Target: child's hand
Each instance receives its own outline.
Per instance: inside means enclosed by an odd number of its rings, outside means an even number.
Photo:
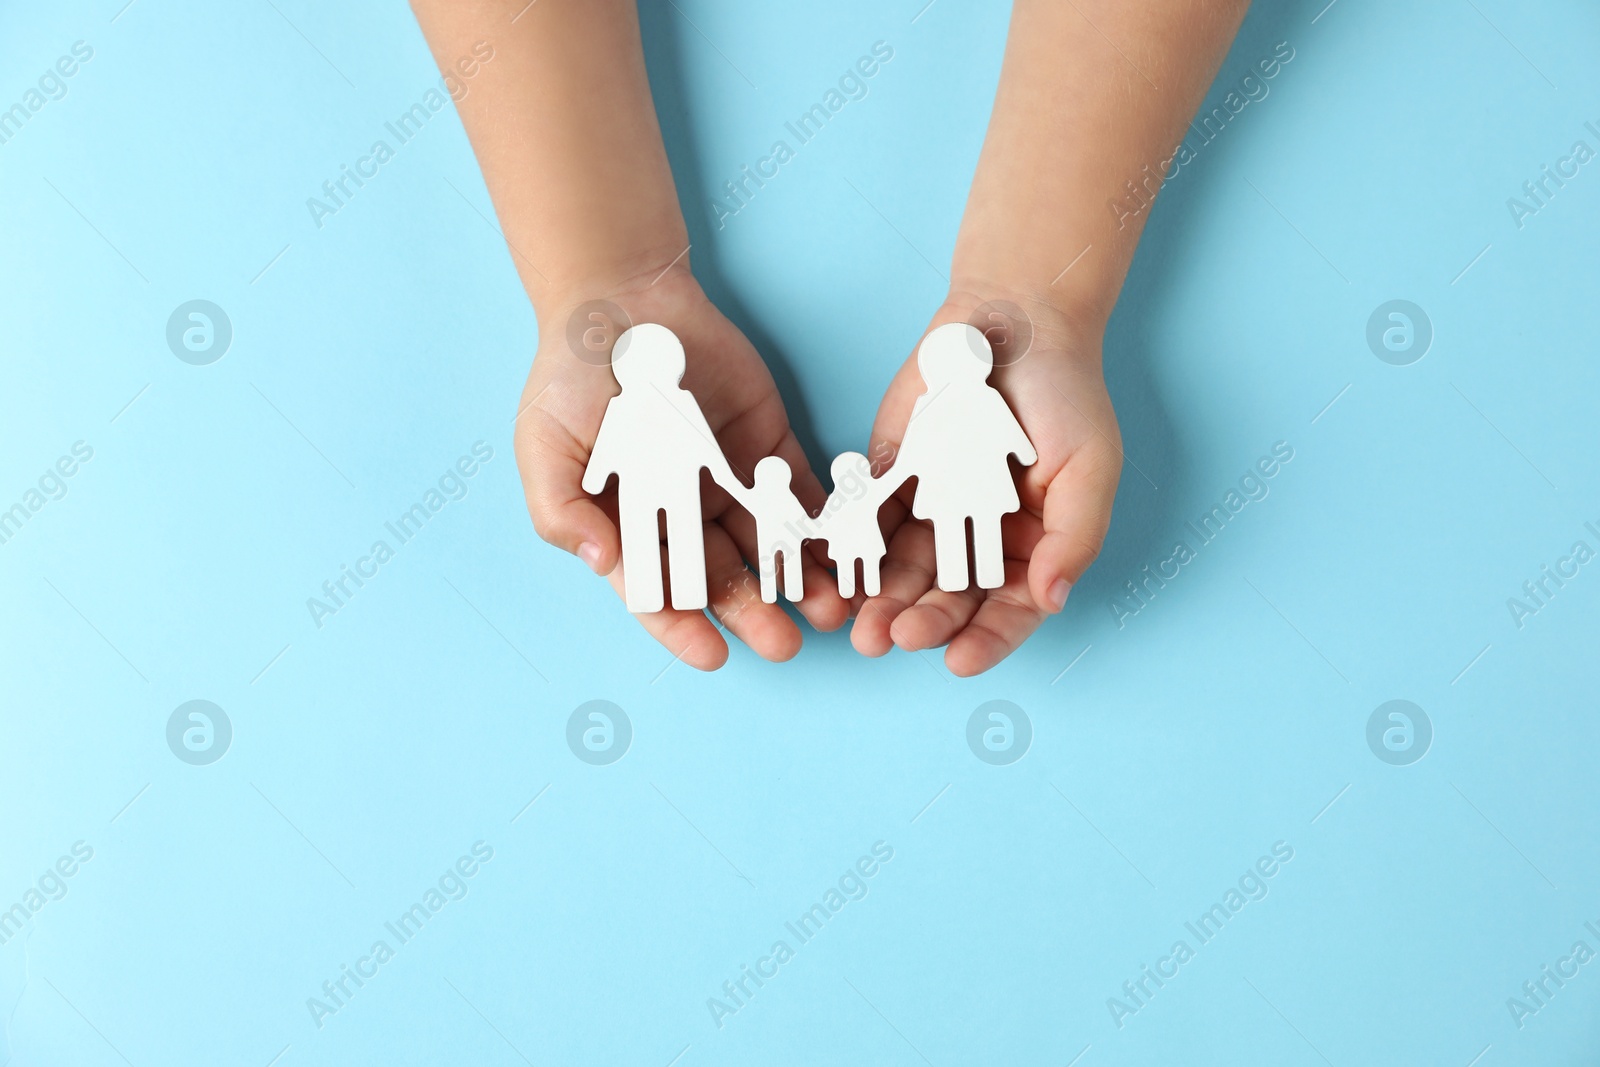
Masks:
[[[987,380],[1003,394],[1038,451],[1038,463],[1019,472],[1020,511],[1006,516],[1001,526],[1006,558],[1005,584],[999,588],[944,592],[935,587],[934,542],[930,525],[909,516],[914,486],[903,487],[882,511],[889,538],[880,594],[861,605],[851,634],[854,646],[868,656],[881,656],[894,644],[909,651],[947,644],[945,663],[954,674],[967,677],[988,670],[1014,651],[1049,614],[1061,610],[1070,587],[1097,556],[1107,531],[1122,460],[1119,432],[1101,371],[1102,325],[1075,325],[1060,311],[1026,297],[990,292],[981,295],[952,292],[929,326],[967,320],[984,330],[995,350],[995,368]],[[873,431],[873,456],[889,454],[882,443],[897,451],[917,396],[925,390],[913,356],[899,369],[880,407]],[[1032,324],[1032,342],[1019,359],[1017,333],[1001,319],[978,321],[972,317],[984,300],[1009,302],[1025,311]]]
[[[1121,466],[1116,426],[1100,372],[1101,335],[1163,176],[1225,53],[1249,0],[1183,5],[1144,5],[1105,0],[1015,0],[999,89],[952,261],[953,293],[934,323],[966,320],[982,301],[1009,298],[1029,311],[1035,332],[1030,351],[1012,366],[1001,342],[991,383],[1005,395],[1040,454],[1021,482],[1022,509],[1002,524],[1008,579],[1000,589],[947,594],[934,589],[932,531],[889,502],[894,532],[882,594],[863,605],[852,639],[867,654],[950,642],[946,662],[959,675],[980,673],[1008,655],[1053,610],[1100,548]],[[614,500],[591,501],[580,484],[607,400],[617,391],[602,350],[581,359],[567,345],[568,318],[585,300],[610,297],[635,322],[657,321],[678,333],[690,358],[685,382],[744,480],[758,459],[773,452],[790,461],[799,499],[814,510],[823,496],[791,432],[772,379],[748,341],[711,306],[682,264],[667,264],[689,242],[651,99],[634,0],[590,0],[540,6],[458,103],[519,273],[540,316],[540,350],[528,383],[514,439],[537,531],[622,587]],[[791,657],[801,644],[797,628],[777,606],[763,604],[741,559],[756,559],[753,521],[720,489],[705,496],[711,608],[733,633],[771,660]],[[484,26],[509,26],[530,10],[524,0],[412,0],[441,70],[449,73],[483,44]],[[705,670],[721,665],[728,653],[721,633],[702,613],[667,610],[640,621],[676,655]],[[878,415],[878,440],[898,444],[921,384],[913,361],[894,380]],[[820,571],[800,609],[820,629],[841,626],[849,607]],[[627,285],[593,280],[626,277],[652,261],[657,266]],[[616,131],[606,151],[596,151],[595,130]]]
[[[596,500],[583,491],[581,481],[608,401],[619,391],[609,365],[610,348],[620,330],[631,324],[655,322],[670,328],[682,341],[688,360],[683,386],[694,394],[737,477],[748,483],[757,461],[770,454],[785,458],[794,472],[793,487],[799,499],[815,510],[825,495],[791,430],[772,376],[748,340],[711,304],[685,267],[679,264],[652,282],[654,270],[616,291],[543,302],[551,311],[549,321],[541,321],[538,351],[519,405],[515,434],[516,453],[535,530],[549,543],[577,555],[598,574],[607,576],[620,596],[623,588],[615,484]],[[757,560],[754,521],[721,490],[702,478],[706,557],[710,610],[731,632],[767,660],[785,660],[796,654],[802,641],[799,629],[781,606],[761,602],[758,583],[744,563]],[[725,663],[729,648],[717,626],[703,612],[670,609],[638,617],[642,625],[675,656],[697,669],[713,670]],[[848,617],[849,607],[813,558],[808,558],[802,614],[819,630],[837,629]],[[592,326],[591,346],[570,347],[568,320],[586,301],[607,300],[627,313],[628,323],[579,322],[579,331]]]

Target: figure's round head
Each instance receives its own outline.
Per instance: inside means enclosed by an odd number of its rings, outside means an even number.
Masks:
[[[982,382],[986,380],[994,364],[993,351],[987,339],[979,330],[967,323],[949,323],[932,330],[923,340],[917,351],[918,370],[925,384],[931,391],[958,382]]]
[[[830,477],[834,486],[838,487],[848,483],[852,479],[871,479],[870,465],[866,456],[858,452],[848,451],[835,456],[830,467]]]
[[[629,328],[620,335],[611,352],[611,366],[616,379],[623,389],[635,384],[643,386],[654,385],[663,389],[678,386],[685,372],[686,365],[683,347],[672,330],[658,324],[642,323]]]
[[[754,471],[756,486],[772,484],[786,487],[791,484],[792,472],[788,463],[779,456],[768,456],[758,462]]]

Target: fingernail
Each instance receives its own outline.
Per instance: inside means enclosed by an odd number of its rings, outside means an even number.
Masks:
[[[599,565],[601,554],[601,549],[599,545],[593,542],[585,542],[580,545],[577,553],[581,560],[595,573],[599,573]]]
[[[1048,588],[1047,597],[1053,611],[1058,612],[1063,608],[1071,586],[1065,579],[1058,579]]]

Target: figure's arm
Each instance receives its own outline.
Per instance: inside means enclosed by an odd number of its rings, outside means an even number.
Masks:
[[[748,511],[752,510],[751,496],[748,489],[735,474],[698,404],[687,390],[680,390],[674,401],[677,408],[694,428],[703,443],[700,458],[702,466],[709,470],[715,482],[726,491]]]
[[[1022,466],[1031,466],[1037,462],[1038,455],[1031,441],[1001,395],[995,392],[994,396],[998,409],[998,414],[1003,420],[1002,425],[1006,426],[1009,432],[1009,442],[1008,453],[1016,455]]]
[[[582,490],[592,496],[601,493],[612,475],[619,473],[614,454],[616,449],[614,428],[604,416],[582,478]],[[611,416],[613,401],[606,407],[606,416]]]
[[[805,539],[818,539],[815,532],[819,525],[795,496],[791,492],[785,502],[788,520],[794,530],[799,532]]]
[[[880,505],[896,492],[912,475],[910,466],[900,462],[898,457],[895,464],[872,481],[869,493],[876,505]]]

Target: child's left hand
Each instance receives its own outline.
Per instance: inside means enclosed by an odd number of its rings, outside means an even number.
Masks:
[[[659,322],[675,332],[690,355],[683,386],[695,394],[719,446],[734,469],[747,478],[760,458],[777,454],[790,462],[797,492],[816,507],[824,493],[792,431],[774,381],[750,341],[712,305],[683,264],[663,271],[648,268],[635,280],[615,287],[548,299],[553,315],[540,323],[539,348],[519,405],[515,436],[516,453],[535,530],[544,540],[580,557],[622,594],[623,578],[614,486],[595,500],[582,489],[582,479],[606,406],[619,389],[609,367],[609,347],[580,354],[571,349],[566,320],[573,309],[598,296],[620,307],[631,322]],[[753,519],[720,488],[703,498],[709,610],[729,631],[767,660],[786,660],[799,652],[801,631],[781,606],[762,603],[757,581],[746,565],[759,559]],[[637,617],[642,626],[677,658],[700,670],[715,670],[727,660],[729,644],[705,611],[669,608]],[[796,607],[819,630],[834,630],[846,621],[849,608],[814,557],[807,557],[806,595]]]
[[[860,606],[852,631],[852,643],[863,654],[880,657],[894,645],[914,651],[948,643],[946,666],[963,678],[988,670],[1014,651],[1051,614],[1061,610],[1069,590],[1098,554],[1106,534],[1122,462],[1120,435],[1101,369],[1102,323],[1076,324],[1059,310],[1019,294],[952,292],[928,327],[968,320],[985,300],[1005,300],[1024,309],[1032,324],[1032,342],[1019,359],[1014,339],[998,328],[985,331],[995,349],[995,367],[988,381],[1003,394],[1039,453],[1039,462],[1021,471],[1018,486],[1023,509],[1005,517],[1001,530],[1006,557],[1004,586],[986,591],[973,585],[961,592],[943,592],[936,587],[932,527],[910,516],[911,488],[903,488],[883,508],[889,540],[880,593]],[[872,437],[874,457],[897,451],[915,400],[924,389],[914,356],[906,361],[891,383],[877,415]]]

